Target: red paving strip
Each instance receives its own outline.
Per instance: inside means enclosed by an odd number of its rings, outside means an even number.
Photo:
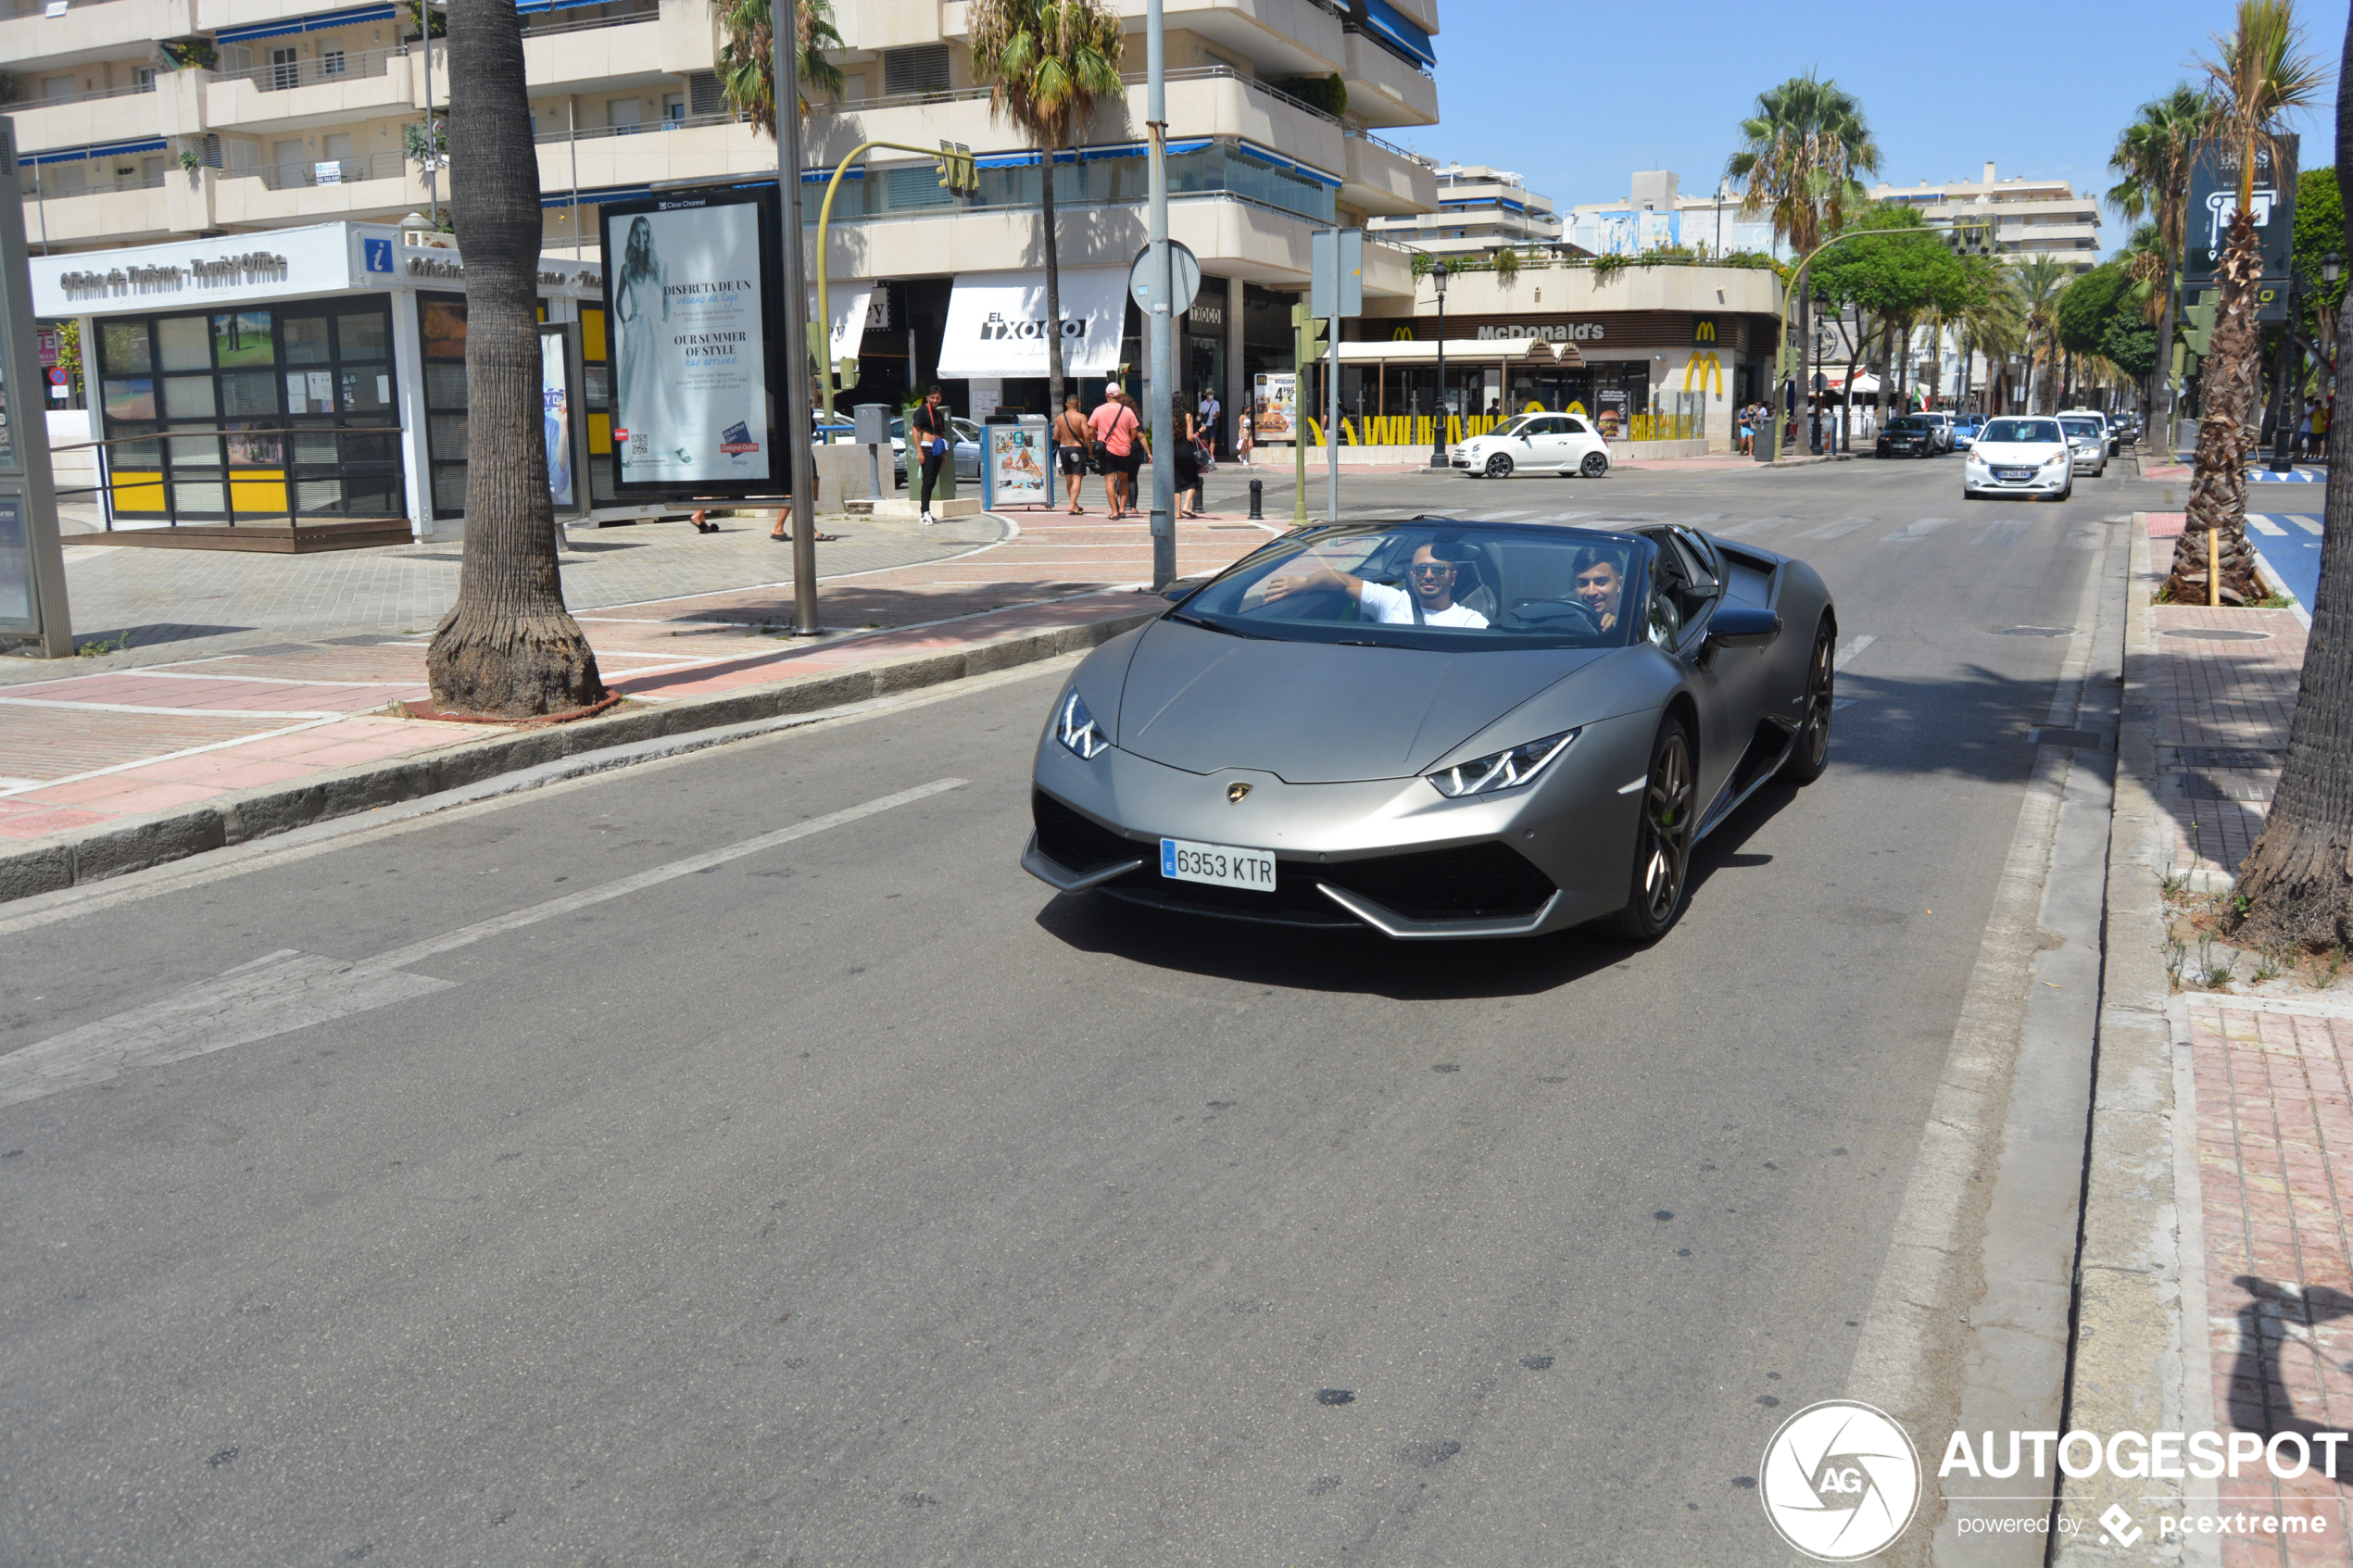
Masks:
[[[386,642],[212,656],[170,665],[14,685],[0,699],[0,838],[25,840],[481,738],[482,727],[435,724],[392,716],[389,704],[427,696],[424,637]],[[635,697],[667,700],[828,674],[887,659],[952,650],[1012,632],[1080,625],[1151,605],[1132,588],[1151,576],[1152,542],[1143,523],[1062,516],[1020,519],[1022,532],[1005,541],[935,563],[848,575],[822,585],[821,614],[834,636],[812,644],[779,635],[795,619],[789,582],[600,608],[581,621],[610,687]],[[1263,545],[1277,530],[1214,517],[1180,523],[1176,539],[1179,575],[1210,571]]]
[[[2353,1417],[2353,1021],[2233,1009],[2226,998],[2199,997],[2189,1005],[2211,1369],[2218,1425],[2267,1437],[2279,1431],[2344,1431]],[[2305,1537],[2283,1559],[2282,1538],[2225,1541],[2224,1563],[2353,1563],[2345,1495],[2316,1468],[2300,1478],[2277,1482],[2263,1468],[2221,1489],[2224,1508],[2325,1517],[2325,1530]],[[2340,1475],[2353,1454],[2339,1449]]]

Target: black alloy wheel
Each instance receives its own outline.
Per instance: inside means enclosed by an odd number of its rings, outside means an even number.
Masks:
[[[1629,905],[1615,918],[1620,934],[1644,943],[1662,937],[1676,922],[1683,909],[1696,810],[1692,745],[1688,732],[1680,719],[1665,719],[1655,741],[1649,771],[1640,803]]]
[[[1818,628],[1807,666],[1806,713],[1794,743],[1779,771],[1780,777],[1800,786],[1815,781],[1826,771],[1834,697],[1835,670],[1835,628],[1826,618]]]
[[[1484,470],[1487,477],[1498,480],[1508,479],[1514,470],[1514,461],[1509,455],[1498,452],[1491,456],[1487,461]]]
[[[1586,454],[1579,470],[1584,478],[1596,479],[1605,476],[1609,467],[1609,458],[1604,453],[1594,452]]]

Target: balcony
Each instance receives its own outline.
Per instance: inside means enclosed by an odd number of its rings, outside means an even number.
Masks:
[[[589,191],[640,187],[660,181],[775,174],[775,144],[731,115],[721,113],[633,126],[581,128],[577,132],[546,132],[536,136],[543,200],[557,201],[574,189]]]
[[[1437,207],[1436,177],[1430,167],[1400,148],[1377,137],[1351,129],[1344,141],[1346,167],[1340,199],[1371,214],[1399,214],[1429,212]]]
[[[168,176],[153,184],[139,183],[119,188],[25,199],[22,204],[28,245],[50,248],[65,245],[115,245],[165,239],[176,232],[194,232],[196,226],[179,228],[182,204],[175,201],[174,182]]]
[[[1345,37],[1345,62],[1341,72],[1349,93],[1348,110],[1369,125],[1383,126],[1435,124],[1439,119],[1439,107],[1434,80],[1366,34],[1351,31]]]
[[[12,120],[19,150],[30,153],[162,134],[157,109],[157,94],[154,83],[143,88],[123,88],[79,94],[67,98],[47,98],[0,107]]]
[[[210,129],[278,133],[411,111],[420,104],[421,56],[402,47],[339,53],[241,71],[212,73],[206,88],[206,117]]]
[[[384,152],[359,158],[269,165],[217,178],[213,199],[215,220],[221,226],[282,226],[401,212],[422,206],[428,198],[422,177],[399,152]],[[448,197],[445,180],[441,195]]]
[[[606,14],[580,16],[573,12],[554,12],[525,28],[526,77],[535,94],[573,93],[593,86],[602,88],[646,86],[669,80],[662,68],[662,31],[660,6],[648,5]],[[711,69],[707,56],[696,69]]]
[[[0,20],[0,69],[12,69],[37,60],[43,68],[58,69],[136,52],[143,57],[156,40],[182,37],[197,31],[195,0],[83,0],[69,5],[64,15],[52,18],[38,11]]]
[[[1167,29],[1190,32],[1248,60],[1270,74],[1322,76],[1341,67],[1341,19],[1344,6],[1333,0],[1169,0],[1165,6]],[[956,0],[937,6],[932,0],[864,0],[856,7],[837,7],[849,46],[868,51],[945,39],[969,43],[969,6]],[[1114,0],[1114,6],[1131,21],[1139,21],[1144,8],[1139,0]],[[1140,59],[1141,39],[1134,36],[1132,59]],[[1428,6],[1433,0],[1415,0],[1417,6]]]
[[[1313,167],[1337,173],[1344,167],[1340,121],[1265,83],[1221,66],[1171,70],[1165,76],[1171,141],[1211,136],[1239,136]],[[983,153],[1026,148],[1016,132],[991,117],[986,87],[869,99],[812,120],[804,151],[811,165],[831,166],[861,141],[884,140],[928,148],[943,139],[963,142]],[[1126,103],[1100,110],[1076,135],[1080,145],[1097,146],[1145,140],[1146,93],[1141,76],[1129,77]]]

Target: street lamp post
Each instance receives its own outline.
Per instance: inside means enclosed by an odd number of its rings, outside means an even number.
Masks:
[[[1434,438],[1429,466],[1432,470],[1443,470],[1449,466],[1445,450],[1444,346],[1443,314],[1449,271],[1444,259],[1434,263],[1429,274],[1437,301],[1437,389],[1433,408]]]
[[[1811,345],[1813,352],[1812,374],[1809,378],[1811,419],[1810,427],[1810,450],[1816,455],[1823,455],[1822,428],[1823,402],[1827,395],[1822,373],[1824,340],[1823,313],[1829,306],[1829,297],[1826,290],[1817,285],[1814,294],[1816,328]]]

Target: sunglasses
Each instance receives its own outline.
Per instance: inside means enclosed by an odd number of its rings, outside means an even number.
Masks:
[[[1407,568],[1410,573],[1416,575],[1430,576],[1452,575],[1456,570],[1453,563],[1414,563]]]

